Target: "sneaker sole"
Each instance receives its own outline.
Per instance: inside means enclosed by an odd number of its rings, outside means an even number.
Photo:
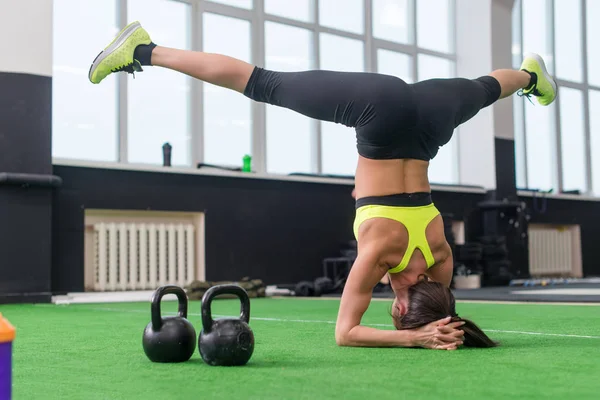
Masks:
[[[103,60],[107,58],[110,54],[116,50],[139,28],[141,28],[141,24],[139,22],[135,22],[123,29],[123,30],[113,41],[113,42],[97,55],[92,64],[89,71],[88,76],[90,83],[92,80],[92,76],[95,71]]]
[[[558,89],[556,84],[554,80],[548,72],[543,59],[538,54],[532,53],[527,53],[524,58],[531,58],[537,61],[540,66],[542,70],[542,72],[546,80],[550,83],[553,88],[555,95],[555,100],[557,96],[558,98]]]

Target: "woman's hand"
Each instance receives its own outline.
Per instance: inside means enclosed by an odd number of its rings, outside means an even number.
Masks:
[[[429,349],[448,350],[456,350],[459,346],[463,344],[464,338],[464,331],[457,329],[465,323],[463,321],[451,322],[451,316],[443,319],[436,321],[419,328],[414,329],[415,335],[415,342],[416,346]]]

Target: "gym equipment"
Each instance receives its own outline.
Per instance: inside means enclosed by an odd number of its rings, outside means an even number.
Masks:
[[[158,288],[153,294],[151,302],[151,321],[146,327],[143,334],[143,348],[146,355],[152,362],[167,363],[171,363],[184,362],[189,360],[195,351],[196,339],[196,332],[193,326],[187,319],[188,300],[185,291],[180,287],[172,285],[166,285]],[[168,294],[175,294],[178,299],[178,316],[161,317],[161,300],[163,296]]]
[[[171,164],[172,146],[168,142],[164,143],[162,147],[163,151],[163,166],[171,166]]]
[[[309,281],[301,281],[296,285],[294,290],[295,296],[300,297],[310,297],[314,296],[315,292],[315,289],[313,283]]]
[[[11,399],[12,385],[12,343],[15,337],[15,329],[7,320],[3,318],[0,312],[0,399]]]
[[[186,287],[188,296],[191,300],[201,300],[205,293],[210,287],[225,284],[235,284],[241,286],[247,293],[250,298],[255,298],[266,297],[266,286],[261,279],[250,279],[249,277],[245,277],[238,281],[214,281],[210,282],[200,281],[193,281]],[[235,296],[231,296],[232,298],[236,298]]]
[[[252,356],[254,348],[254,334],[249,326],[250,312],[250,301],[248,295],[244,289],[237,285],[226,284],[211,287],[203,297],[201,307],[203,329],[200,333],[198,340],[198,346],[202,359],[210,366],[238,366],[245,365]],[[217,295],[236,295],[240,299],[241,307],[240,318],[224,318],[213,320],[211,309],[211,302]]]
[[[528,230],[530,213],[525,202],[516,201],[516,197],[507,198],[501,197],[491,191],[487,196],[486,200],[477,204],[477,208],[471,213],[466,229],[468,235],[467,240],[474,241],[480,241],[485,246],[497,247],[493,250],[488,247],[484,263],[490,262],[490,255],[496,262],[498,258],[510,261],[508,267],[504,266],[500,269],[488,268],[483,278],[482,286],[496,285],[500,282],[509,282],[513,279],[529,279]]]
[[[333,280],[328,277],[320,277],[314,280],[314,295],[316,296],[320,296],[324,294],[328,294],[334,291],[335,290],[335,286]]]
[[[252,158],[251,156],[246,154],[243,158],[243,162],[242,171],[245,172],[252,172],[251,161],[252,163]]]

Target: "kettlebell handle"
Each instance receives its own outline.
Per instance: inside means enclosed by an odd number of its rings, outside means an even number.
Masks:
[[[153,294],[151,302],[151,311],[152,327],[154,331],[158,331],[162,326],[161,303],[162,297],[168,294],[175,294],[178,299],[178,317],[187,318],[188,304],[188,299],[186,293],[181,287],[173,285],[166,285],[158,288]]]
[[[226,294],[234,295],[239,298],[241,303],[240,312],[240,319],[246,323],[249,323],[250,315],[250,302],[248,294],[241,286],[230,284],[224,284],[211,287],[205,293],[202,299],[201,306],[201,311],[203,328],[205,332],[211,332],[214,321],[212,317],[211,306],[212,301],[216,296]]]

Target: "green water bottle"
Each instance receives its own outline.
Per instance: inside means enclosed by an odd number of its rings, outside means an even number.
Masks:
[[[245,172],[251,172],[251,164],[252,158],[250,155],[246,154],[243,158],[243,164],[242,171]]]

